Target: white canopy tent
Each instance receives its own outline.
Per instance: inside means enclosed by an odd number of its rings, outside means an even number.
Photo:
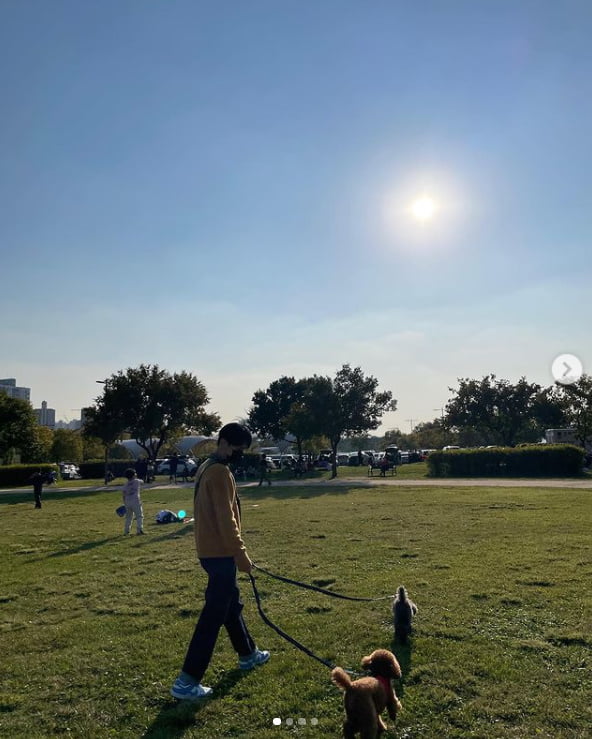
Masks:
[[[216,441],[217,437],[211,437],[195,435],[180,437],[175,444],[175,449],[179,454],[186,455],[197,445],[207,441]],[[131,454],[134,459],[146,455],[145,450],[134,440],[130,439],[117,442],[121,445]]]

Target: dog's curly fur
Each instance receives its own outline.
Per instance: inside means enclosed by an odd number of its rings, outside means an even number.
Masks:
[[[418,610],[416,605],[408,596],[404,586],[400,586],[397,591],[397,594],[392,603],[392,609],[394,625],[395,640],[404,645],[412,631],[412,619],[416,614]]]
[[[340,667],[336,667],[331,674],[333,682],[345,692],[344,701],[346,716],[343,726],[343,738],[353,739],[359,731],[361,739],[375,739],[387,728],[380,716],[386,707],[390,716],[394,721],[401,706],[390,681],[401,677],[401,669],[395,656],[389,650],[379,649],[362,659],[362,667],[370,672],[370,676],[352,681],[349,675]]]

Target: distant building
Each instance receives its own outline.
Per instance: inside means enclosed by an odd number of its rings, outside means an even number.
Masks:
[[[12,378],[8,378],[6,379],[0,379],[0,392],[4,393],[10,397],[28,401],[30,402],[30,388],[22,387],[18,387],[16,384],[16,379]]]
[[[43,400],[41,409],[33,409],[37,417],[37,421],[39,425],[54,429],[56,425],[55,418],[55,409],[47,408],[47,402]]]

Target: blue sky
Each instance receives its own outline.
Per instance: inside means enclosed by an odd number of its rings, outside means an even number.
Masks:
[[[226,422],[246,414],[253,392],[282,375],[334,374],[346,361],[375,376],[399,401],[399,411],[385,415],[382,430],[436,417],[459,378],[488,375],[551,384],[551,361],[562,352],[577,354],[590,371],[592,151],[592,58],[589,47],[592,7],[588,1],[424,0],[418,2],[329,0],[200,2],[195,0],[82,3],[77,0],[21,0],[0,7],[0,79],[3,113],[0,117],[0,310],[0,374],[31,388],[35,407],[45,399],[61,418],[74,418],[101,390],[95,380],[143,362],[193,372],[208,387],[214,409]],[[438,206],[429,223],[413,219],[409,206],[423,194]]]

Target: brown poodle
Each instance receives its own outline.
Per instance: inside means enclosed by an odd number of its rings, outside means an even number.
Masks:
[[[390,716],[394,721],[401,707],[390,680],[401,677],[401,669],[395,656],[387,650],[379,649],[362,659],[362,667],[370,672],[370,676],[352,681],[349,675],[340,667],[336,667],[331,673],[332,681],[345,692],[344,702],[346,718],[343,724],[343,738],[353,739],[359,731],[361,739],[376,739],[387,728],[380,716],[386,707]]]

